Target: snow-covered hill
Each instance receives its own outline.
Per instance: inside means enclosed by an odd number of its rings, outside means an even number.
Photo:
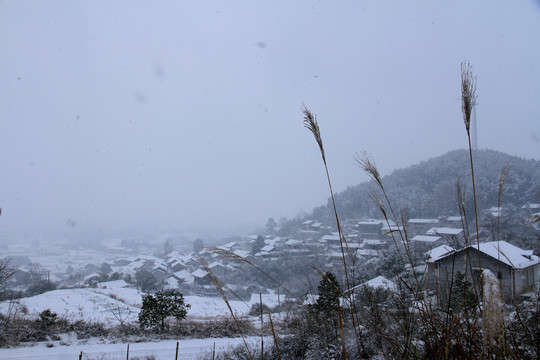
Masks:
[[[104,323],[110,325],[118,325],[120,320],[127,322],[135,322],[140,310],[142,293],[136,289],[128,286],[123,280],[100,283],[97,288],[86,288],[64,289],[47,292],[36,296],[16,300],[15,304],[5,301],[0,303],[0,313],[5,314],[13,310],[15,305],[19,312],[24,309],[24,313],[31,317],[37,316],[42,310],[48,309],[71,321],[81,320]],[[185,303],[192,305],[188,312],[188,318],[200,319],[231,316],[229,310],[223,298],[192,296],[185,296]],[[245,315],[249,312],[251,304],[231,299],[229,302],[234,312],[239,315]]]

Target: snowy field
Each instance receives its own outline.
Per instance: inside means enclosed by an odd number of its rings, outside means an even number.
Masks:
[[[82,320],[92,322],[101,322],[112,326],[119,325],[118,315],[122,317],[127,322],[135,322],[140,310],[142,293],[136,289],[128,287],[124,280],[119,280],[100,284],[98,288],[88,288],[66,289],[52,291],[32,297],[19,299],[15,304],[20,310],[24,307],[29,317],[34,317],[47,308],[70,321]],[[229,309],[222,298],[213,297],[185,296],[185,303],[191,305],[188,314],[188,319],[204,319],[230,316]],[[236,315],[245,315],[250,311],[251,301],[246,303],[236,300],[228,301]],[[15,305],[3,301],[0,305],[0,313],[6,314]],[[263,301],[272,307],[274,302],[271,296],[265,296]],[[258,302],[258,297],[253,297],[252,301]]]
[[[19,315],[34,318],[44,310],[48,309],[71,321],[83,320],[89,322],[101,322],[111,326],[119,325],[119,316],[126,322],[136,322],[140,310],[142,293],[136,289],[128,287],[123,280],[102,283],[96,288],[87,288],[65,289],[52,291],[32,297],[20,299],[13,303],[6,301],[0,303],[0,314],[17,311]],[[70,359],[77,360],[82,350],[84,359],[96,359],[109,360],[126,358],[126,344],[118,343],[114,344],[104,343],[100,339],[79,340],[74,336],[65,334],[60,341],[49,342],[54,347],[47,347],[45,343],[11,349],[0,349],[0,359],[19,359],[23,360],[38,359]],[[222,351],[228,348],[242,343],[242,338],[210,338],[206,339],[185,339],[179,341],[179,359],[201,359],[205,353],[210,353],[215,342],[216,351]],[[230,312],[223,299],[215,297],[185,296],[185,303],[192,305],[188,312],[188,319],[201,320],[210,319],[214,320],[219,317],[230,317]],[[130,344],[130,358],[152,356],[156,359],[174,359],[176,348],[176,341],[162,341],[160,342],[145,342]],[[252,304],[260,302],[258,294],[248,302],[231,300],[228,302],[237,316],[247,315]],[[278,304],[277,295],[262,295],[263,302],[271,307]],[[255,343],[257,338],[250,338],[250,342]]]
[[[0,349],[0,359],[5,360],[38,360],[42,359],[59,360],[78,360],[82,351],[84,360],[94,359],[105,360],[122,360],[126,359],[127,344],[115,343],[117,344],[102,344],[96,343],[80,344],[58,345],[50,348],[41,343],[36,346],[10,349]],[[215,344],[216,354],[237,345],[243,344],[242,338],[209,338],[207,339],[188,339],[179,341],[179,359],[211,359],[212,350]],[[174,359],[176,351],[176,341],[172,340],[166,341],[154,342],[145,342],[130,344],[129,353],[130,359],[138,358],[143,359],[147,356],[153,356],[157,360]],[[250,348],[256,347],[257,342],[260,338],[252,337],[247,338]]]

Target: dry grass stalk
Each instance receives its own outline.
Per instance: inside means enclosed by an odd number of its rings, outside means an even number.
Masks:
[[[464,190],[461,185],[460,179],[456,179],[456,190],[458,202],[458,206],[461,220],[462,228],[464,231],[464,245],[467,246],[470,244],[470,234],[468,226],[465,199],[465,194]]]
[[[503,188],[509,175],[511,171],[510,165],[509,167],[508,165],[502,168],[499,181],[498,194],[497,216],[497,240],[499,240],[500,234],[500,210],[501,208]]]
[[[279,347],[278,340],[273,323],[270,310],[268,309],[267,308],[269,320],[271,330],[273,337],[274,343],[277,351],[278,359],[282,360],[281,359],[281,353]]]
[[[254,360],[250,350],[237,318],[225,294],[221,283],[218,278],[214,275],[212,271],[203,259],[199,260],[207,272],[214,283],[220,294],[225,302],[241,336],[245,347],[250,359]]]
[[[481,269],[479,232],[477,201],[474,170],[472,147],[470,132],[470,126],[472,110],[476,104],[476,77],[472,71],[472,67],[467,59],[461,63],[461,81],[462,103],[462,111],[468,139],[469,153],[473,193],[474,209],[476,233],[478,256],[478,265]]]
[[[211,248],[214,252],[230,257],[234,259],[245,263],[251,266],[264,275],[274,282],[278,287],[286,291],[291,297],[296,299],[298,301],[302,301],[285,287],[281,283],[258,266],[247,259],[228,250],[219,248]]]
[[[372,157],[364,151],[360,154],[356,153],[355,160],[356,164],[376,183],[384,198],[384,203],[379,192],[371,189],[369,195],[381,212],[386,222],[389,229],[387,234],[391,235],[393,242],[398,253],[400,262],[404,269],[407,268],[394,234],[398,233],[401,245],[404,249],[407,256],[408,263],[412,270],[412,275],[416,281],[415,292],[420,294],[421,282],[414,269],[414,263],[406,228],[406,224],[403,220],[406,214],[401,213],[401,227],[395,213],[388,195],[385,188],[379,171]],[[397,228],[392,230],[391,220],[396,224]],[[386,209],[387,207],[389,210],[389,215]],[[410,274],[406,273],[407,277]]]
[[[336,223],[339,235],[343,266],[347,289],[352,288],[349,279],[349,272],[345,254],[346,251],[350,256],[351,254],[340,223],[335,201],[334,195],[329,172],[326,160],[319,126],[317,122],[316,117],[307,107],[306,105],[303,105],[302,110],[304,117],[304,126],[312,132],[319,147],[321,154],[327,177]],[[352,315],[352,320],[356,333],[356,321]],[[358,341],[358,335],[357,338],[357,345],[360,350],[360,345]]]

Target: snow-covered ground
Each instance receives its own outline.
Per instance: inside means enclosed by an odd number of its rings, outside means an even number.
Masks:
[[[95,342],[86,344],[71,344],[64,342],[68,345],[60,345],[56,343],[54,347],[47,347],[42,343],[35,346],[10,349],[0,349],[0,359],[7,360],[43,360],[47,359],[62,360],[77,360],[82,351],[83,359],[126,360],[127,344],[103,344]],[[205,339],[193,339],[179,340],[179,359],[210,359],[214,345],[217,353],[238,345],[243,344],[242,338],[209,338]],[[129,357],[143,359],[147,356],[154,356],[155,360],[175,359],[177,341],[169,340],[168,341],[135,343],[129,345]],[[249,337],[247,340],[250,348],[254,348],[261,338]]]
[[[142,292],[130,287],[122,280],[100,283],[97,288],[82,288],[54,290],[33,297],[18,299],[15,303],[7,301],[0,302],[0,314],[17,311],[20,316],[36,317],[44,310],[48,309],[71,321],[82,320],[92,322],[101,322],[111,326],[119,325],[119,317],[126,322],[136,322],[140,309]],[[75,335],[64,334],[61,340],[47,343],[55,346],[48,347],[43,343],[11,349],[0,349],[0,359],[6,360],[11,359],[28,360],[41,359],[76,360],[82,351],[84,359],[126,359],[127,344],[118,343],[110,344],[98,339],[86,340],[78,340]],[[207,339],[187,339],[179,341],[179,359],[201,359],[205,353],[210,354],[215,343],[216,351],[223,351],[230,347],[242,344],[242,338],[209,338]],[[185,303],[191,305],[188,314],[188,319],[204,320],[230,316],[229,308],[223,299],[215,297],[185,296]],[[173,359],[176,351],[176,341],[161,341],[159,342],[143,342],[130,344],[130,358],[152,356],[156,359]],[[237,316],[247,315],[252,305],[259,302],[259,296],[253,296],[247,303],[230,299],[229,304]],[[277,305],[277,295],[262,295],[263,302],[271,307]],[[259,338],[251,337],[249,341],[254,344]]]
[[[92,322],[101,322],[111,326],[119,325],[119,317],[126,322],[136,322],[140,309],[142,292],[130,287],[122,280],[100,283],[97,288],[83,288],[55,290],[32,297],[19,299],[14,304],[8,301],[0,302],[0,313],[6,314],[10,311],[17,311],[20,316],[36,317],[44,310],[48,309],[71,321],[82,320]],[[79,354],[83,351],[83,359],[126,359],[127,344],[109,344],[99,340],[78,340],[75,335],[64,335],[60,341],[50,342],[54,347],[47,347],[45,343],[11,349],[0,349],[0,359],[19,359],[23,360],[38,359],[78,359]],[[200,359],[204,353],[210,353],[215,342],[216,350],[222,351],[228,348],[243,343],[241,338],[180,339],[179,352],[179,359]],[[213,297],[185,296],[185,303],[191,305],[188,314],[188,319],[204,320],[230,316],[229,308],[222,298]],[[176,348],[176,341],[162,341],[160,342],[145,342],[130,344],[130,358],[143,358],[149,354],[158,359],[174,359]],[[258,294],[248,302],[229,300],[230,306],[237,315],[247,315],[252,305],[259,302]],[[277,295],[263,295],[263,302],[269,306],[277,306]],[[258,338],[250,338],[250,342],[255,342]]]
[[[119,325],[119,315],[126,323],[136,321],[140,310],[142,293],[136,289],[129,287],[123,280],[119,280],[100,284],[98,288],[86,288],[64,289],[47,292],[33,297],[19,299],[16,304],[19,308],[19,312],[24,307],[29,316],[34,317],[47,308],[70,321],[81,320],[104,323],[108,325]],[[188,312],[188,318],[203,319],[230,316],[230,311],[222,298],[213,297],[185,296],[185,303],[192,305]],[[250,311],[251,302],[246,303],[236,300],[230,300],[229,303],[236,315],[245,315]],[[8,302],[0,302],[0,313],[6,314],[13,305]],[[268,297],[269,304],[272,299]]]

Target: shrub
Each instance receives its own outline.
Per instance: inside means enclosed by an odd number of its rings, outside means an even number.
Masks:
[[[53,312],[49,309],[46,309],[39,314],[39,320],[38,320],[42,327],[46,329],[51,327],[57,323],[58,318],[57,314]]]
[[[162,332],[165,327],[165,322],[166,318],[171,317],[181,320],[185,318],[190,305],[184,303],[183,295],[179,292],[174,290],[162,290],[157,292],[154,296],[150,294],[144,295],[142,299],[142,308],[139,314],[139,320],[141,327],[146,328],[155,327],[159,326]]]

